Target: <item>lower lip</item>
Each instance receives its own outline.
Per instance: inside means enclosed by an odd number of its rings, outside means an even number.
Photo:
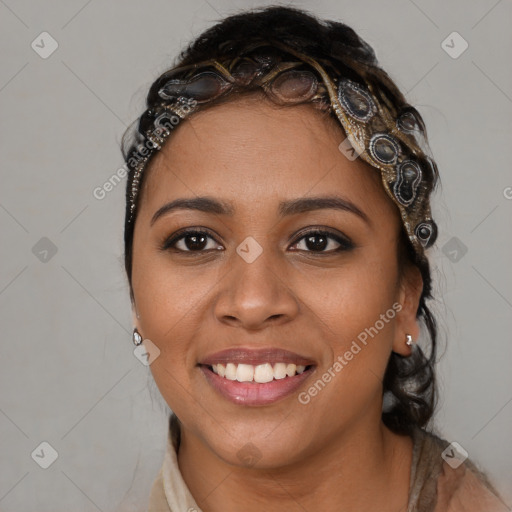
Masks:
[[[202,365],[200,368],[207,380],[219,393],[232,402],[241,405],[255,406],[271,404],[288,396],[298,389],[305,380],[309,377],[314,367],[310,367],[302,373],[294,376],[276,380],[275,379],[267,383],[243,382],[233,381],[220,376],[214,373],[209,367]]]

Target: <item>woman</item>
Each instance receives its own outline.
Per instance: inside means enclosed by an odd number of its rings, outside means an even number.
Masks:
[[[372,49],[344,24],[320,21],[305,12],[285,7],[273,7],[229,17],[199,36],[181,56],[175,66],[153,82],[136,133],[125,136],[124,153],[130,172],[126,194],[125,261],[134,313],[134,343],[147,352],[155,382],[171,410],[169,438],[163,466],[151,490],[149,511],[349,510],[416,511],[508,510],[482,473],[466,457],[463,448],[450,444],[431,433],[435,399],[436,324],[427,303],[431,296],[431,278],[427,252],[438,236],[429,201],[437,180],[437,166],[429,154],[424,122],[378,64]],[[416,343],[430,347],[426,355]]]

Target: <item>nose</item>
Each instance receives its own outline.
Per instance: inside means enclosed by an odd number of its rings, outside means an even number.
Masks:
[[[221,282],[222,287],[215,298],[214,309],[214,314],[220,322],[249,330],[260,330],[266,327],[284,324],[296,317],[299,311],[299,302],[287,281],[286,272],[283,268],[283,262],[279,261],[277,256],[271,255],[269,250],[264,250],[260,256],[251,262],[246,261],[235,251],[229,264],[231,269]]]

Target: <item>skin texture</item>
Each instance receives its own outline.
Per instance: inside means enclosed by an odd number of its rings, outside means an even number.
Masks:
[[[180,125],[146,171],[134,233],[133,258],[134,323],[144,339],[149,338],[162,352],[150,367],[161,394],[182,423],[182,441],[177,460],[186,483],[203,511],[318,510],[361,510],[398,511],[407,504],[412,445],[410,438],[393,434],[381,423],[382,379],[391,350],[407,356],[411,349],[405,344],[406,334],[419,337],[416,314],[422,286],[420,272],[412,266],[400,271],[397,259],[398,237],[401,227],[398,210],[384,191],[377,171],[361,160],[349,161],[337,148],[345,137],[340,125],[309,105],[279,108],[250,96],[196,113]],[[270,405],[249,407],[231,403],[211,387],[196,364],[206,356],[231,347],[278,347],[312,358],[317,367],[299,391],[307,390],[350,346],[360,333],[374,324],[396,302],[403,307],[307,405],[299,403],[296,393]],[[280,201],[332,194],[350,200],[367,215],[369,223],[348,210],[322,209],[280,218],[277,207]],[[179,197],[211,196],[229,203],[234,209],[233,216],[181,209],[162,216],[150,227],[151,217],[162,205]],[[202,253],[160,249],[169,236],[184,228],[202,228],[211,231]],[[341,245],[330,237],[327,246],[307,245],[302,230],[316,227],[350,238],[353,249],[333,251]],[[250,235],[264,250],[256,260],[249,264],[235,252],[238,245]],[[249,441],[257,450],[259,460],[247,464],[236,454],[248,449]],[[177,248],[187,251],[191,239],[177,241]]]

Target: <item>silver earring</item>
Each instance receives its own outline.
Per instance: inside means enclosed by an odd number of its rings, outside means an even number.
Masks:
[[[415,343],[414,342],[411,335],[410,334],[406,334],[406,344],[407,346],[411,346]]]
[[[132,338],[133,336],[133,341],[134,345],[139,346],[142,342],[142,337],[138,331],[137,328],[134,328]]]

